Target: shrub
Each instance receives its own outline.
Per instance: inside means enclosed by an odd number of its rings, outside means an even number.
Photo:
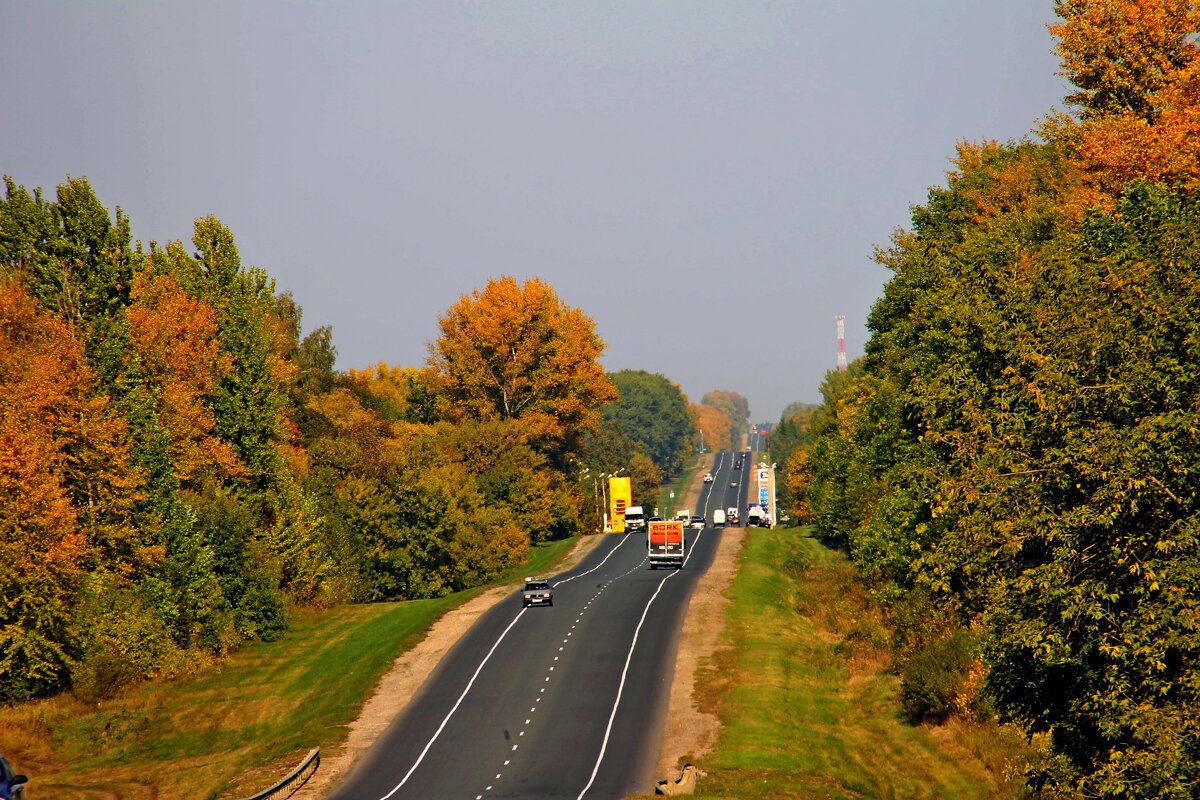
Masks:
[[[976,649],[974,639],[967,631],[957,630],[946,636],[934,639],[919,646],[903,669],[901,677],[901,700],[908,718],[914,723],[925,721],[941,722],[961,709],[959,700],[967,690]]]

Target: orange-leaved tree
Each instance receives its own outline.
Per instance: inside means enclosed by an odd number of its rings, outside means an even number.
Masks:
[[[464,296],[439,319],[441,334],[430,346],[429,364],[436,373],[451,419],[519,420],[531,443],[553,458],[577,451],[582,434],[596,427],[600,406],[617,398],[616,392],[598,361],[604,346],[590,317],[560,300],[548,283],[534,277],[520,284],[510,276],[490,280],[485,288]]]
[[[65,684],[75,645],[71,624],[74,603],[87,570],[106,569],[119,573],[142,567],[155,556],[139,546],[134,530],[124,521],[138,478],[127,462],[122,421],[113,414],[106,396],[94,393],[96,380],[69,326],[42,310],[17,280],[0,283],[0,562],[6,565],[0,576],[0,703],[26,699]]]
[[[695,427],[705,447],[711,451],[722,451],[730,449],[733,445],[731,434],[732,426],[729,417],[718,406],[707,404],[690,405],[689,410],[692,416]]]
[[[231,446],[215,435],[216,418],[208,402],[219,380],[228,374],[232,367],[232,358],[220,349],[216,310],[203,301],[189,297],[171,274],[159,274],[147,269],[136,276],[132,293],[133,305],[127,310],[130,340],[140,382],[157,390],[161,402],[160,422],[171,434],[171,460],[176,476],[186,484],[202,471],[214,470],[220,478],[242,474],[243,470]]]
[[[1108,205],[1107,198],[1118,196],[1129,182],[1139,178],[1190,188],[1200,185],[1200,53],[1193,37],[1200,28],[1200,8],[1190,0],[1059,0],[1055,8],[1063,21],[1049,28],[1058,39],[1057,50],[1063,64],[1062,74],[1078,89],[1066,99],[1079,110],[1079,124],[1062,121],[1045,129],[1052,138],[1065,138],[1074,146],[1078,163],[1090,177],[1091,191],[1082,196],[1085,205]]]

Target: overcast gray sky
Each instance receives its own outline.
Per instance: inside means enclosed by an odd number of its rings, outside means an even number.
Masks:
[[[722,2],[84,2],[0,0],[0,171],[50,194],[67,175],[88,177],[102,202],[130,213],[137,239],[190,240],[193,219],[213,213],[234,231],[244,263],[265,267],[303,305],[305,329],[332,324],[340,368],[422,364],[440,312],[494,275],[541,276],[568,302],[591,314],[606,344],[606,368],[657,371],[678,382],[695,403],[712,388],[734,390],[748,397],[755,421],[773,421],[791,400],[817,401],[820,382],[835,360],[835,314],[846,315],[848,356],[861,355],[867,336],[864,322],[888,275],[869,258],[934,184],[941,184],[957,140],[1021,138],[1066,92],[1045,26],[1053,19],[1051,0],[831,0],[778,3]]]

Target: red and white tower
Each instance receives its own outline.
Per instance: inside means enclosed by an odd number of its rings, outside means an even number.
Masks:
[[[840,372],[846,372],[847,366],[845,348],[845,319],[844,315],[836,315],[837,337],[837,370]]]

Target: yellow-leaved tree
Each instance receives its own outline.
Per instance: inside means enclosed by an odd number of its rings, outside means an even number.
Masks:
[[[489,281],[485,288],[463,296],[439,320],[441,335],[430,346],[429,365],[437,374],[439,391],[446,400],[450,419],[519,421],[530,443],[557,463],[578,450],[581,436],[596,427],[600,407],[618,396],[599,362],[604,346],[590,317],[560,300],[549,284],[535,277],[520,284],[511,275]]]
[[[1078,109],[1079,123],[1060,120],[1045,131],[1053,138],[1067,138],[1076,150],[1076,162],[1088,174],[1091,190],[1080,195],[1080,208],[1095,205],[1106,207],[1132,180],[1141,179],[1193,189],[1200,183],[1200,54],[1193,36],[1200,30],[1200,7],[1190,0],[1059,0],[1055,7],[1062,21],[1049,29],[1058,38],[1057,51],[1063,62],[1062,74],[1077,87],[1067,100]]]

